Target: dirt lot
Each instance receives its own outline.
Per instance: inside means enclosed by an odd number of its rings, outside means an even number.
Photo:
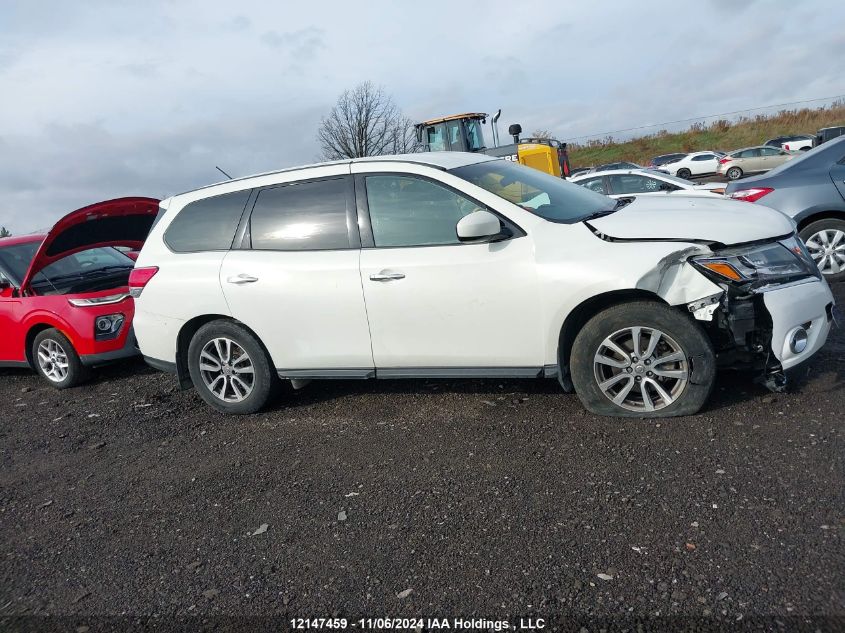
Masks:
[[[845,627],[844,486],[845,331],[840,328],[810,365],[808,378],[787,394],[771,395],[744,376],[723,375],[708,409],[695,417],[659,422],[604,419],[591,416],[551,381],[316,382],[264,414],[232,419],[211,412],[193,392],[177,392],[172,378],[137,363],[107,368],[88,386],[59,394],[27,372],[3,371],[0,379],[2,469],[0,473],[0,617],[4,630],[97,630],[180,621],[178,626],[286,630],[292,617],[478,617],[490,620],[545,617],[547,629],[638,620],[677,627],[693,622],[787,630],[840,630]],[[835,289],[840,305],[845,304],[845,286]]]

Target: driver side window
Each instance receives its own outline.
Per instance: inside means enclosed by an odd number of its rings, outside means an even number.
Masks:
[[[375,247],[404,247],[460,244],[456,229],[458,221],[463,217],[482,208],[475,202],[447,188],[425,179],[402,175],[375,175],[366,177],[367,200]]]

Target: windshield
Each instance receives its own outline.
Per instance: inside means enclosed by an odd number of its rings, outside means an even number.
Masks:
[[[616,201],[605,196],[540,171],[504,160],[494,160],[452,169],[451,173],[531,212],[549,221],[561,223],[575,223],[596,215],[610,213],[615,209]]]
[[[106,247],[85,250],[65,257],[45,267],[32,278],[31,287],[39,294],[62,294],[97,290],[124,285],[134,264],[133,260],[113,248]],[[29,242],[6,247],[0,250],[0,266],[8,272],[16,284],[20,285],[41,242]]]

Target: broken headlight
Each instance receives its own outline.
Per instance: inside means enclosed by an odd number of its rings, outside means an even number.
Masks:
[[[710,256],[692,258],[692,262],[710,276],[740,284],[752,283],[756,285],[771,283],[781,283],[810,276],[821,277],[818,269],[803,243],[794,235],[782,241],[721,250]]]

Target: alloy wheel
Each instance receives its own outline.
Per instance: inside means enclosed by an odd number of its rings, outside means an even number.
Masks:
[[[594,373],[597,384],[606,397],[623,409],[639,412],[653,412],[669,406],[681,395],[689,380],[689,366],[685,352],[676,341],[660,330],[641,326],[634,326],[618,330],[603,340],[594,356]]]
[[[255,370],[251,359],[245,350],[234,340],[224,337],[219,337],[211,340],[202,347],[199,359],[199,368],[204,384],[215,397],[222,401],[232,403],[241,402],[249,396],[253,389],[255,382]]]
[[[823,274],[830,275],[839,273],[845,269],[845,232],[838,229],[823,229],[809,237],[805,243],[812,257]]]
[[[46,338],[38,344],[37,353],[37,362],[44,376],[53,382],[60,383],[66,379],[69,371],[69,363],[67,354],[63,347],[56,341],[52,339]]]

